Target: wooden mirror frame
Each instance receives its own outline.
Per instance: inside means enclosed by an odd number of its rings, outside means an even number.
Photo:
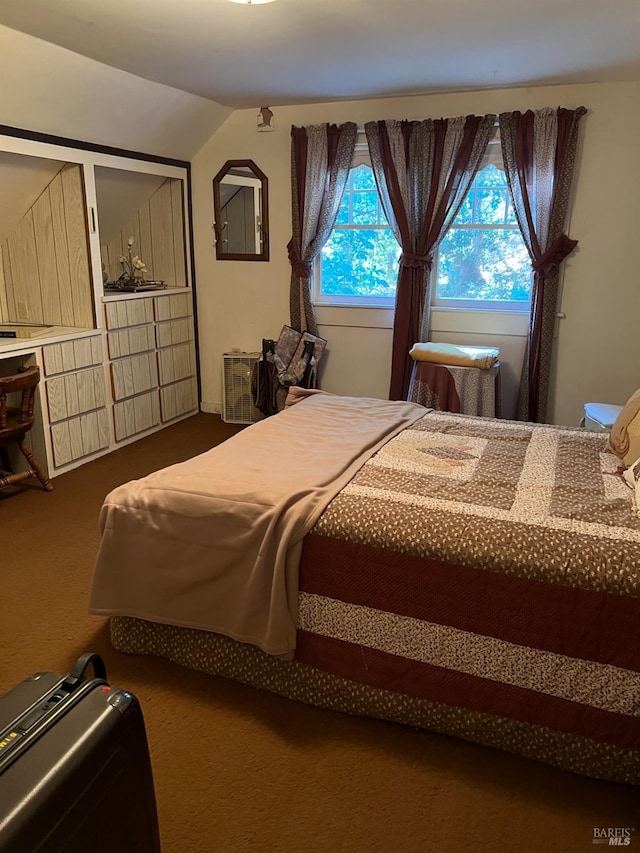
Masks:
[[[266,176],[251,159],[244,160],[228,160],[216,175],[213,180],[214,221],[213,226],[215,239],[216,259],[221,260],[269,261],[268,187],[268,181]],[[261,237],[261,251],[252,253],[225,252],[224,243],[224,227],[221,212],[221,206],[220,185],[223,180],[233,169],[249,169],[261,183],[260,195],[259,226]]]

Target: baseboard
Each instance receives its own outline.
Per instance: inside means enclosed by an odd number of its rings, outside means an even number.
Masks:
[[[200,404],[200,408],[202,412],[208,413],[221,414],[222,412],[222,404],[219,402],[211,402],[202,400]]]

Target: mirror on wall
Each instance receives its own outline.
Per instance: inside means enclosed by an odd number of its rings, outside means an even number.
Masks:
[[[213,180],[214,214],[214,227],[216,254],[217,260],[236,260],[269,261],[268,220],[268,179],[252,160],[228,160]]]

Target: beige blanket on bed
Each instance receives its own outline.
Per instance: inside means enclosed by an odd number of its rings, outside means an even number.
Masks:
[[[295,648],[299,562],[302,540],[331,500],[380,446],[427,411],[416,404],[317,394],[304,399],[275,416],[259,422],[206,453],[117,488],[106,497],[100,516],[102,535],[90,603],[91,614],[132,616],[157,622],[213,631],[258,646],[269,654],[290,655]]]

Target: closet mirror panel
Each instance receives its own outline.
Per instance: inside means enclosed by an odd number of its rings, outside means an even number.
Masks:
[[[90,329],[95,327],[83,169],[81,164],[9,152],[0,152],[0,319],[2,337],[36,337],[54,327]]]
[[[184,183],[181,179],[96,165],[95,172],[97,211],[103,281],[107,292],[118,290],[133,291],[187,286],[185,240]]]

